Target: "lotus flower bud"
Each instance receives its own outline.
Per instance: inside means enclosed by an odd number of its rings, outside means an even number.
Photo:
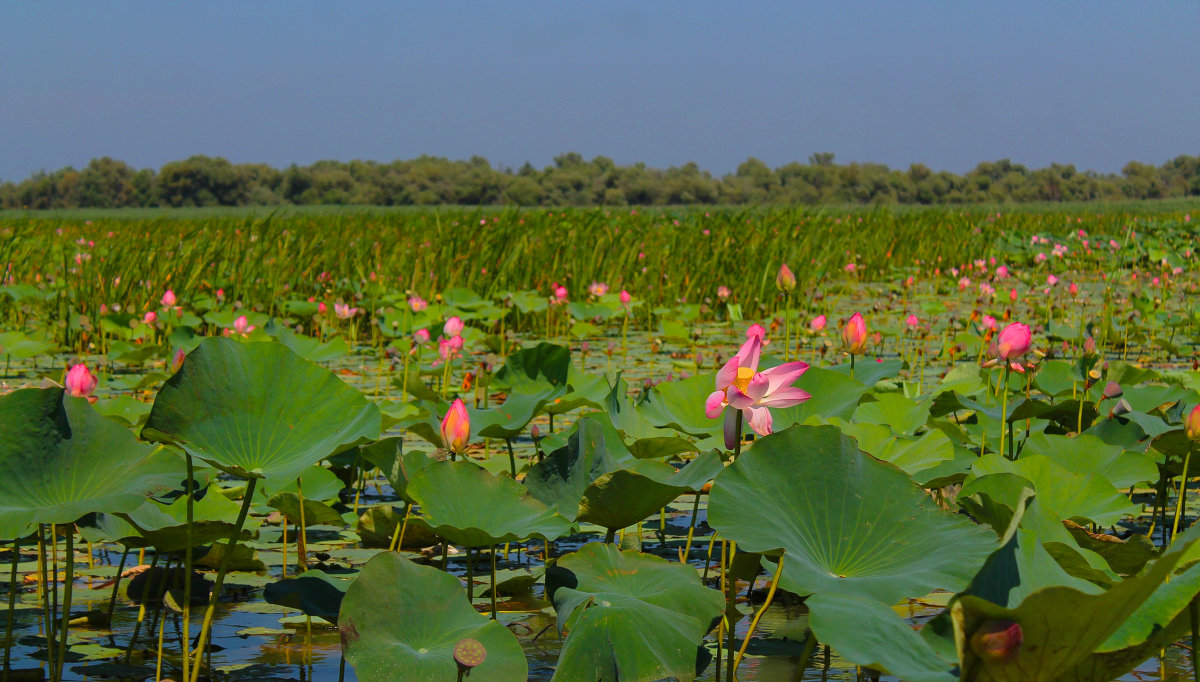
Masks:
[[[812,332],[814,333],[818,333],[824,330],[826,326],[827,320],[826,316],[822,314],[817,316],[811,320],[809,325]]]
[[[724,301],[728,299],[731,295],[731,290],[727,287],[723,285],[717,287],[717,295],[720,300]]]
[[[622,305],[627,306],[631,303],[631,296],[628,291],[622,290],[619,295],[619,298]]]
[[[984,661],[993,662],[1000,662],[1010,660],[1017,655],[1023,642],[1023,631],[1019,623],[1011,621],[994,620],[983,623],[971,637],[970,644],[972,651]]]
[[[424,345],[430,341],[430,332],[426,329],[421,329],[414,332],[413,337],[415,344],[420,346]]]
[[[539,426],[535,424],[531,426],[531,437],[536,443],[540,438],[540,431]]]
[[[172,372],[178,372],[185,361],[186,353],[181,347],[175,353],[172,360]]]
[[[464,328],[464,324],[460,317],[454,316],[445,321],[443,331],[445,336],[450,337],[455,337],[460,335]]]
[[[1031,331],[1028,326],[1020,323],[1011,323],[1000,332],[997,343],[997,351],[998,357],[1004,360],[1011,360],[1020,357],[1029,351],[1031,344]]]
[[[470,423],[468,413],[462,400],[457,398],[453,403],[441,422],[441,431],[443,442],[446,448],[454,453],[461,453],[466,450],[470,435]]]
[[[781,292],[790,293],[796,287],[796,278],[785,262],[781,266],[777,274],[776,280],[776,284]]]
[[[1185,421],[1185,427],[1188,438],[1194,441],[1200,441],[1200,405],[1196,405],[1189,413]]]
[[[866,324],[864,319],[860,313],[855,313],[847,322],[842,331],[842,336],[845,347],[848,352],[855,355],[862,354],[865,350],[868,337]]]
[[[910,329],[914,329],[918,327],[920,323],[919,320],[915,314],[910,314],[906,319],[905,323]]]
[[[565,303],[568,299],[569,294],[567,289],[563,286],[557,286],[554,291],[554,296],[558,303]]]
[[[1096,343],[1094,337],[1088,336],[1085,341],[1083,347],[1084,353],[1089,356],[1095,355],[1097,351]]]
[[[162,305],[169,308],[175,306],[177,301],[175,294],[172,290],[168,289],[163,295],[161,301]]]
[[[152,325],[156,322],[157,318],[157,314],[153,311],[148,311],[143,318],[143,322],[148,325]]]
[[[75,364],[68,370],[65,381],[65,388],[68,395],[75,397],[87,398],[93,401],[92,394],[98,383],[98,380],[87,368],[85,364]]]

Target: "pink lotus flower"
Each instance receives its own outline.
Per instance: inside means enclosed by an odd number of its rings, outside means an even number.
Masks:
[[[919,318],[914,314],[910,313],[905,321],[910,330],[914,330],[919,327],[920,323]]]
[[[756,323],[747,328],[746,335],[747,339],[757,338],[765,343],[766,329],[761,325]]]
[[[588,288],[589,293],[593,296],[598,298],[605,295],[608,292],[609,288],[606,283],[593,281]]]
[[[970,647],[974,654],[984,661],[990,663],[999,663],[1012,660],[1019,652],[1023,643],[1023,630],[1018,622],[990,620],[983,623],[970,638]]]
[[[431,337],[427,329],[419,329],[413,335],[413,339],[416,345],[422,346],[429,342]]]
[[[622,305],[628,307],[631,301],[631,296],[628,291],[622,290],[619,295],[619,299]]]
[[[355,316],[359,313],[359,309],[350,307],[348,304],[335,302],[334,306],[335,314],[339,319],[348,319]]]
[[[87,399],[95,403],[96,399],[92,394],[98,383],[97,377],[90,372],[84,363],[71,366],[66,375],[64,386],[68,395]]]
[[[827,319],[825,315],[821,314],[811,320],[809,325],[812,332],[814,333],[818,333],[824,330],[827,323]]]
[[[186,352],[180,347],[173,356],[172,361],[172,371],[177,372],[181,369],[186,357]]]
[[[143,318],[143,322],[148,325],[154,325],[157,319],[157,314],[153,311],[148,311]]]
[[[408,299],[408,303],[412,312],[420,312],[426,309],[428,305],[428,303],[418,295],[414,295]]]
[[[1000,360],[1010,363],[1009,366],[1013,371],[1024,372],[1024,368],[1021,364],[1014,361],[1028,352],[1032,343],[1030,327],[1021,323],[1012,323],[1001,330],[997,338],[995,349],[996,355]]]
[[[796,278],[786,263],[781,265],[777,274],[776,281],[777,288],[782,292],[791,292],[796,287]]]
[[[995,317],[988,315],[984,315],[982,318],[982,325],[985,329],[993,331],[997,329],[997,321]]]
[[[162,305],[167,308],[174,307],[177,301],[175,294],[172,290],[168,289],[163,295],[161,301]]]
[[[1007,267],[1002,265],[995,269],[995,274],[996,278],[1000,279],[1004,279],[1009,276],[1009,272]]]
[[[1196,405],[1189,413],[1185,421],[1185,428],[1187,437],[1194,441],[1200,440],[1200,405]]]
[[[1049,286],[1053,286],[1057,284],[1059,279],[1056,275],[1051,274],[1047,276],[1046,282]]]
[[[1078,285],[1073,281],[1070,285],[1068,290],[1071,296],[1076,296],[1078,293]]]
[[[441,422],[441,432],[443,443],[446,449],[454,453],[462,453],[467,449],[470,433],[470,422],[469,415],[462,400],[457,398],[453,403]]]
[[[731,295],[731,290],[727,287],[723,285],[717,287],[717,295],[720,300],[724,301],[728,299]]]
[[[1010,301],[1015,303],[1018,299],[1018,293],[1016,289],[1012,287],[1009,294]]]
[[[865,352],[868,336],[865,320],[860,313],[855,313],[847,322],[842,331],[842,338],[848,352],[855,355],[861,354]]]
[[[247,335],[255,329],[254,325],[249,324],[247,317],[243,315],[235,319],[233,326],[233,331],[238,334],[245,336]]]
[[[460,335],[464,328],[464,324],[461,318],[457,316],[454,316],[446,320],[443,330],[444,335],[448,337],[455,337]]]
[[[554,291],[555,301],[560,304],[565,303],[568,301],[569,292],[565,286],[557,286]]]
[[[799,361],[786,363],[761,372],[757,371],[762,347],[762,338],[756,335],[750,335],[737,354],[718,371],[715,381],[715,391],[706,399],[705,410],[706,416],[711,419],[725,412],[724,434],[726,447],[733,449],[736,445],[736,411],[740,410],[745,420],[757,434],[764,436],[772,433],[772,417],[769,408],[787,408],[808,400],[811,396],[806,392],[791,385],[808,369],[808,364]],[[725,406],[733,406],[733,410],[725,410]]]
[[[323,302],[319,302],[317,310],[318,314],[323,315],[327,313],[327,305]]]

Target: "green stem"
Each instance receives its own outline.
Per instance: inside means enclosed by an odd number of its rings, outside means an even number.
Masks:
[[[1186,491],[1187,477],[1191,453],[1191,447],[1186,454],[1183,468],[1177,504],[1170,541],[1173,541],[1178,532],[1181,518],[1186,505]]]
[[[120,583],[125,564],[130,551],[128,547],[125,547],[118,565],[112,591],[110,597],[107,612],[107,622],[111,624]]]
[[[14,626],[15,603],[18,590],[17,571],[19,560],[20,537],[14,539],[12,550],[12,556],[10,572],[7,618],[5,636],[5,648],[3,664],[4,680],[7,682],[11,666],[10,662],[12,641],[12,634]]]
[[[496,563],[497,546],[493,545],[491,549],[491,592],[490,596],[491,600],[491,620],[497,620],[498,615],[496,598],[497,598]]]
[[[473,548],[468,546],[466,549],[466,588],[468,601],[473,607],[474,593]]]
[[[736,675],[736,670],[739,666],[752,636],[762,616],[771,604],[775,595],[779,582],[785,557],[781,555],[777,566],[776,571],[766,598],[764,602],[752,620],[745,636],[742,644],[732,664],[732,669]]]
[[[1006,365],[1003,376],[1003,383],[1000,389],[1001,393],[1001,428],[999,448],[999,454],[1002,459],[1005,453],[1006,435],[1008,426],[1007,419],[1008,380],[1011,367]]]
[[[53,615],[49,593],[49,589],[53,587],[50,583],[47,569],[48,563],[46,551],[45,530],[46,524],[38,524],[38,568],[41,579],[39,583],[42,606],[42,619],[47,637],[47,664],[50,670],[54,670],[54,634]]]
[[[187,480],[185,484],[186,502],[186,544],[184,558],[184,596],[182,606],[182,634],[181,641],[182,677],[185,681],[190,679],[190,628],[191,578],[193,567],[194,484],[194,463],[190,453],[185,453]]]
[[[510,469],[513,479],[516,480],[516,472],[515,457],[511,438],[507,438],[505,439],[508,451],[510,462]]]
[[[70,619],[74,572],[74,551],[73,547],[74,529],[72,524],[66,534],[66,544],[64,592],[62,606],[62,614],[57,662],[56,680],[62,680],[66,652]]]
[[[216,606],[219,600],[224,580],[230,564],[251,505],[257,479],[250,478],[238,516],[221,560],[199,635],[192,669],[190,682],[197,682],[206,646],[206,642],[212,623]]]

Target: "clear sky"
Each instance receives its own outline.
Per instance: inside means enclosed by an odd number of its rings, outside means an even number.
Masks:
[[[1179,154],[1200,155],[1200,2],[992,2],[981,0],[930,2],[448,2],[29,2],[0,2],[0,179],[11,180],[108,155],[145,168],[198,153],[279,166],[325,159],[387,161],[427,154],[461,159],[480,154],[500,166],[545,165],[565,150],[664,167],[692,161],[721,175],[751,155],[775,166],[821,151],[835,152],[837,161],[871,161],[903,168],[914,162],[957,172],[1003,157],[1037,168],[1056,161],[1105,172],[1117,172],[1129,159],[1159,164]]]

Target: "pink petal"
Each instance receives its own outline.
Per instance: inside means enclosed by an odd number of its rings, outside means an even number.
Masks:
[[[736,378],[739,367],[739,358],[735,355],[720,369],[716,375],[715,387],[717,391],[722,391],[733,383]]]
[[[759,372],[752,377],[747,387],[745,394],[756,403],[761,402],[762,398],[768,393],[770,386],[770,382],[769,378]]]
[[[760,373],[770,379],[770,387],[768,393],[772,394],[779,389],[785,387],[789,386],[797,380],[810,366],[806,363],[797,361],[782,364],[776,367],[765,370]]]
[[[740,390],[737,386],[730,386],[726,392],[727,403],[737,409],[747,409],[755,405],[756,401],[748,395]]]
[[[737,412],[734,410],[727,410],[724,422],[724,441],[727,449],[731,450],[735,449],[738,443],[737,424]]]
[[[743,411],[743,414],[748,416],[749,425],[755,432],[761,436],[765,436],[772,433],[772,418],[769,408],[759,406],[751,408]]]
[[[759,404],[771,408],[784,408],[793,406],[801,403],[811,398],[810,394],[803,390],[795,387],[786,387],[770,393],[758,402]]]
[[[705,412],[707,417],[711,419],[719,416],[725,405],[725,391],[718,390],[709,395],[705,404]]]
[[[738,359],[740,367],[748,367],[757,371],[762,347],[762,339],[758,336],[751,336],[739,349],[735,357]]]

